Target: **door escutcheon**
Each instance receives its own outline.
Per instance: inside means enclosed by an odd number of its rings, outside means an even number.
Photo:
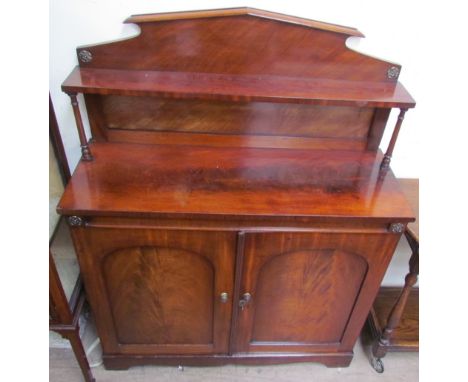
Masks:
[[[240,310],[244,310],[244,307],[250,302],[252,298],[251,294],[247,292],[248,293],[244,293],[241,300],[239,302],[239,307],[242,309]]]

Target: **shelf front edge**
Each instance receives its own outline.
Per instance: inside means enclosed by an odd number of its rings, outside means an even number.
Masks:
[[[61,86],[64,93],[73,94],[79,93],[90,94],[136,96],[154,96],[166,98],[218,100],[241,102],[253,102],[300,103],[304,104],[391,108],[395,107],[404,108],[412,108],[417,104],[402,84],[375,83],[314,79],[249,75],[243,76],[203,73],[192,73],[105,69],[93,69],[76,67]]]

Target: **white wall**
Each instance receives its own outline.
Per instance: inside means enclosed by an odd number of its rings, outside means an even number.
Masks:
[[[72,169],[76,166],[80,156],[79,142],[68,97],[60,89],[60,85],[77,63],[75,50],[77,46],[103,42],[137,34],[138,30],[137,26],[122,24],[123,20],[131,14],[163,12],[185,10],[248,6],[357,28],[367,36],[363,39],[357,38],[350,38],[347,45],[364,53],[401,64],[403,68],[399,79],[409,90],[418,103],[416,109],[408,111],[392,160],[392,167],[397,177],[420,177],[419,167],[421,126],[431,125],[431,109],[422,101],[430,95],[427,91],[428,82],[417,70],[427,63],[427,57],[421,54],[422,27],[417,25],[421,18],[421,3],[414,1],[393,0],[392,2],[382,2],[373,0],[355,1],[345,1],[329,0],[325,1],[277,0],[264,1],[256,0],[213,1],[201,0],[173,0],[169,2],[134,0],[50,0],[50,46],[49,85],[67,155]],[[407,269],[406,249],[398,252],[385,279],[386,284],[399,284]],[[384,151],[391,134],[397,111],[393,111],[382,145]],[[81,105],[85,123],[87,119],[82,100]]]

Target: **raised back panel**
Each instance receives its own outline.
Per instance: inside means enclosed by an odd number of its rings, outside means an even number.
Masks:
[[[347,48],[346,41],[350,36],[364,36],[356,29],[247,8],[133,16],[125,22],[138,24],[142,32],[136,37],[105,44],[77,48],[80,67],[89,69],[114,69],[127,71],[178,72],[195,73],[199,81],[209,74],[218,74],[226,76],[261,76],[265,79],[292,78],[299,80],[341,81],[362,86],[393,86],[397,81],[401,66],[364,55]],[[363,102],[362,107],[344,106],[307,105],[299,103],[241,102],[234,97],[228,101],[189,98],[176,100],[169,94],[163,98],[145,96],[113,95],[109,92],[85,95],[93,136],[96,140],[164,144],[198,144],[231,146],[325,148],[330,149],[377,150],[388,115],[384,113],[377,114],[375,108],[369,107]],[[234,87],[240,77],[222,77]],[[186,86],[190,89],[190,77],[186,77]],[[142,77],[136,82],[147,81]]]
[[[144,130],[153,131],[171,131],[218,134],[248,134],[271,135],[366,139],[373,112],[373,108],[364,108],[323,106],[296,104],[278,104],[263,102],[237,102],[193,100],[179,100],[145,97],[102,96],[102,109],[106,124],[109,129]]]
[[[135,133],[147,132],[141,142],[149,143],[158,136],[147,133],[150,132],[168,133],[173,132],[195,134],[207,134],[221,136],[252,136],[298,138],[328,138],[342,140],[351,140],[362,147],[367,139],[370,125],[374,114],[374,108],[363,108],[293,104],[279,104],[264,102],[239,102],[173,99],[148,97],[110,96],[91,96],[97,104],[96,112],[100,117],[91,124],[95,137],[103,136],[102,140],[117,141],[125,140],[125,131]]]
[[[172,17],[161,15],[132,16],[126,22],[138,24],[141,29],[141,34],[135,38],[100,45],[81,47],[77,50],[79,58],[82,50],[90,52],[93,60],[80,60],[80,66],[94,68],[169,71],[256,75],[254,74],[359,81],[386,82],[396,82],[397,75],[389,77],[388,70],[393,67],[400,68],[398,65],[367,56],[346,48],[345,40],[352,35],[364,36],[355,29],[290,17],[270,12],[241,8],[235,13],[224,10],[213,12],[172,13]]]

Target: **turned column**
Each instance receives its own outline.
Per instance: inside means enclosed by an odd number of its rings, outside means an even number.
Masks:
[[[83,124],[77,98],[77,94],[69,94],[71,102],[73,109],[75,120],[79,136],[80,143],[82,155],[82,160],[87,161],[92,161],[93,157],[88,144]]]
[[[374,344],[373,351],[374,356],[378,358],[384,357],[386,353],[386,349],[389,344],[394,330],[398,325],[400,321],[409,296],[412,288],[417,281],[419,272],[419,243],[413,239],[409,233],[405,232],[407,238],[412,250],[412,254],[409,263],[409,272],[405,278],[405,284],[399,296],[388,317],[387,323],[378,341]]]
[[[381,169],[384,170],[388,169],[389,167],[393,152],[400,129],[404,119],[405,114],[408,109],[401,108],[400,111],[391,139],[386,152],[384,156],[383,160],[381,164]]]

